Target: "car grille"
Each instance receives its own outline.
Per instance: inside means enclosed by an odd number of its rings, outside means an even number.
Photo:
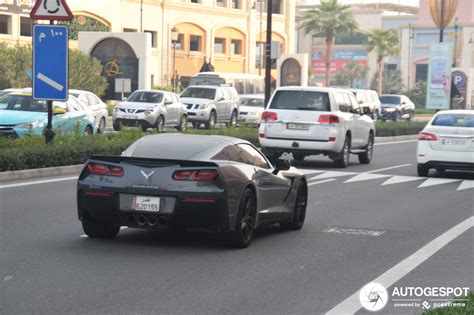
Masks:
[[[194,104],[185,104],[187,107],[187,109],[192,109],[194,106]]]
[[[15,131],[13,127],[9,126],[0,126],[0,136],[2,136],[10,138],[19,138],[18,134]]]
[[[240,115],[246,115],[249,113],[247,112],[240,112]]]
[[[133,114],[137,114],[145,112],[145,110],[141,110],[129,109],[125,109],[119,108],[119,111],[124,113]]]

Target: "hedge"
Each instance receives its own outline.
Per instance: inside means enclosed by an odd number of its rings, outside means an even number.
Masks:
[[[145,134],[139,129],[131,128],[118,133],[89,136],[88,137],[71,135],[57,137],[54,143],[46,146],[42,137],[33,137],[15,140],[0,138],[0,172],[26,169],[50,167],[71,165],[84,163],[90,155],[118,155],[137,139]],[[194,129],[187,129],[186,134],[217,135],[221,135],[242,138],[258,146],[258,128],[241,127],[239,128],[223,128],[210,130]],[[377,122],[376,136],[394,136],[401,135],[416,134],[421,131],[426,123],[422,122],[400,122],[396,123],[390,122],[383,123]],[[174,129],[169,132],[176,132]]]

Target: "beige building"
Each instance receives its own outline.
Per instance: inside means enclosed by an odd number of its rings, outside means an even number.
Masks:
[[[266,36],[266,13],[260,11],[266,11],[266,1],[246,0],[67,0],[75,18],[70,26],[71,47],[80,47],[76,40],[80,31],[96,31],[117,33],[126,32],[144,32],[149,34],[151,58],[147,64],[147,79],[141,81],[148,82],[144,87],[169,84],[173,71],[173,46],[171,40],[171,31],[174,27],[178,30],[179,38],[176,47],[176,70],[183,82],[200,70],[205,60],[211,63],[217,72],[265,73],[258,68],[263,65],[261,55]],[[0,0],[0,41],[15,43],[31,42],[31,22],[28,15],[34,0]],[[281,53],[293,53],[295,33],[295,0],[274,0],[274,9],[272,33],[273,40],[279,43]],[[135,51],[135,56],[142,55]]]

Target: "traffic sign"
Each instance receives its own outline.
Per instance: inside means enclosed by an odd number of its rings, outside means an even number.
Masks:
[[[40,100],[60,100],[64,101],[68,99],[68,30],[67,26],[57,25],[33,25],[33,98]]]
[[[33,8],[30,13],[31,19],[50,20],[73,20],[73,15],[65,0],[37,0]]]

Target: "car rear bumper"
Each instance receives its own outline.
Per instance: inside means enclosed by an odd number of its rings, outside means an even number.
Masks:
[[[166,206],[158,211],[139,211],[128,209],[120,204],[124,200],[119,193],[112,193],[109,195],[86,195],[91,191],[83,190],[78,190],[78,213],[80,221],[93,221],[106,222],[118,226],[127,226],[137,228],[160,228],[177,225],[214,231],[228,230],[229,225],[228,223],[225,198],[220,195],[201,197],[196,197],[191,194],[187,197],[186,194],[174,197],[164,197]]]
[[[432,149],[428,141],[418,141],[417,158],[417,162],[421,164],[425,164],[436,161],[436,162],[441,163],[467,164],[472,166],[474,163],[474,152],[462,151],[454,151],[436,150]]]
[[[451,162],[444,161],[430,161],[426,163],[420,163],[418,164],[423,164],[425,167],[430,168],[439,168],[443,169],[460,170],[474,171],[474,163]]]
[[[340,152],[342,149],[344,143],[344,139],[337,139],[333,142],[329,142],[329,140],[320,140],[298,139],[289,139],[273,137],[266,137],[264,138],[259,138],[260,143],[262,147],[271,148],[285,152],[291,152],[302,151],[313,152],[317,154],[328,152]]]

